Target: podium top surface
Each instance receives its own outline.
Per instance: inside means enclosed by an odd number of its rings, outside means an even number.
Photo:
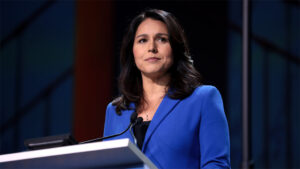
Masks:
[[[92,143],[75,145],[62,147],[39,150],[28,151],[22,152],[3,155],[0,155],[0,168],[58,168],[70,169],[91,168],[110,167],[127,168],[131,166],[142,166],[145,168],[156,168],[154,164],[128,139],[121,139],[117,140],[107,141]]]

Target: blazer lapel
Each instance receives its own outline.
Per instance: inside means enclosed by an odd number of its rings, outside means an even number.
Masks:
[[[180,101],[181,100],[175,100],[170,98],[166,95],[160,104],[149,126],[146,133],[143,145],[142,152],[146,148],[150,138],[155,131],[159,125],[165,118],[175,107]]]

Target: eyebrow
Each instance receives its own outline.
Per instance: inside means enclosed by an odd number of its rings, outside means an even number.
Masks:
[[[164,35],[165,36],[169,36],[169,34],[165,33],[158,33],[154,36],[160,36]],[[137,36],[134,38],[145,37],[143,36],[148,36],[148,34],[141,34]]]

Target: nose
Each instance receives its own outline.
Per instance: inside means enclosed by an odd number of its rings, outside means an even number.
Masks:
[[[155,41],[151,41],[153,42],[149,43],[149,47],[148,52],[155,53],[157,53],[158,52],[157,47],[155,43]]]

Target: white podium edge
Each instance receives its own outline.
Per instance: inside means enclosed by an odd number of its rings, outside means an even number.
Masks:
[[[53,148],[38,150],[34,150],[15,153],[0,155],[0,163],[10,162],[14,161],[31,159],[47,157],[77,153],[93,151],[102,150],[104,150],[116,148],[122,148],[129,147],[137,156],[141,158],[141,159],[146,166],[143,168],[157,169],[157,167],[138,149],[127,137],[126,139],[122,139],[107,141],[91,143],[74,145],[61,147]]]

